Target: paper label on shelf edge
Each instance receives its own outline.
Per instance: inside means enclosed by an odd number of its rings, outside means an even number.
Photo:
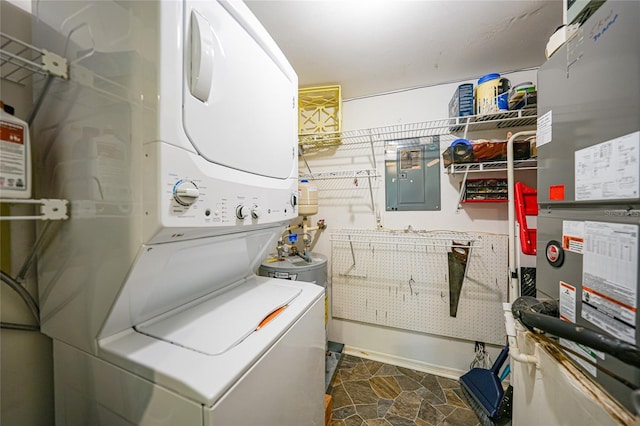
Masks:
[[[638,259],[638,232],[640,228],[637,224],[627,224],[585,221],[585,240],[583,256],[582,293],[582,318],[592,323],[616,337],[635,345],[636,339]]]
[[[537,125],[536,144],[538,148],[552,141],[552,110],[537,118]]]
[[[638,131],[579,150],[575,152],[574,172],[575,178],[575,200],[639,199],[640,193],[640,131]]]
[[[579,254],[583,254],[584,242],[584,221],[563,221],[562,236],[562,246],[564,250]]]

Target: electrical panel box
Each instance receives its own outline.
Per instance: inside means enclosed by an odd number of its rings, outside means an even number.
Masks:
[[[385,142],[385,173],[386,211],[436,211],[441,209],[440,183],[439,136],[424,138],[415,138],[389,141]]]

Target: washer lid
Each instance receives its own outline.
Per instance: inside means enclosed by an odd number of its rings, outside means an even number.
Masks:
[[[274,281],[257,284],[251,280],[232,289],[175,313],[135,327],[137,332],[207,355],[219,355],[236,346],[268,320],[271,314],[277,315],[279,309],[285,307],[301,293],[301,289],[289,286],[281,285]]]

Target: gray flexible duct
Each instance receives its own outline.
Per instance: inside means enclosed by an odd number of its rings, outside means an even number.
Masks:
[[[40,327],[36,325],[21,324],[2,322],[0,322],[0,328],[6,329],[10,329],[24,331],[40,331]]]
[[[0,277],[1,281],[9,285],[12,289],[18,293],[28,307],[35,320],[39,325],[39,309],[36,302],[29,292],[17,281],[3,271],[0,271]]]

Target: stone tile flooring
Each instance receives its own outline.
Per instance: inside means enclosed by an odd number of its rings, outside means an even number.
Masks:
[[[332,426],[425,426],[429,425],[466,426],[474,426],[480,424],[477,418],[467,405],[457,381],[405,368],[390,365],[349,355],[343,354],[330,390],[332,397]]]

